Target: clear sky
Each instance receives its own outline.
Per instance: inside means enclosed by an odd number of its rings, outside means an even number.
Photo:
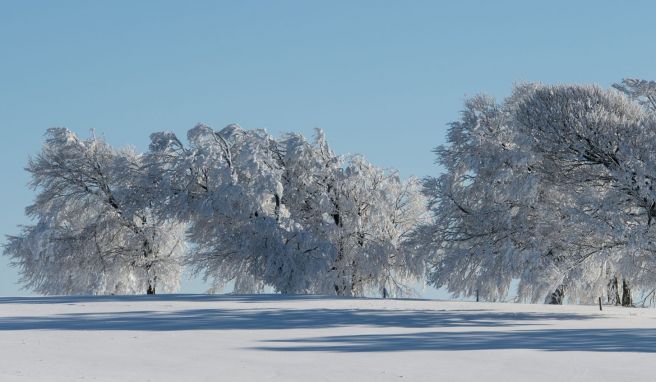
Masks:
[[[295,130],[310,135],[316,126],[325,130],[333,148],[340,153],[362,153],[376,165],[398,168],[403,176],[438,175],[431,149],[444,142],[447,122],[457,119],[464,98],[482,92],[504,98],[515,82],[538,81],[547,83],[582,82],[607,86],[626,77],[656,78],[655,22],[656,2],[644,1],[342,1],[37,1],[5,0],[0,2],[0,151],[2,171],[0,234],[17,233],[16,225],[28,223],[23,210],[34,198],[23,169],[29,155],[38,152],[46,128],[62,125],[84,136],[92,129],[116,146],[130,144],[145,150],[151,131],[171,130],[182,136],[199,121],[217,128],[236,122],[247,128],[265,128],[275,134]],[[19,295],[16,272],[0,257],[0,295]],[[198,292],[200,287],[196,282],[185,282],[183,292]]]

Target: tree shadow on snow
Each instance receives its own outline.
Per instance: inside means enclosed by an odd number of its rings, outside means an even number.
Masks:
[[[41,296],[0,297],[0,305],[5,304],[71,304],[105,302],[140,302],[144,301],[167,302],[185,301],[190,302],[268,302],[298,300],[346,299],[350,297],[327,296],[315,295],[271,294],[254,294],[250,295],[242,294],[158,294],[156,295],[97,295]],[[357,300],[363,300],[361,297]]]
[[[642,329],[561,329],[498,331],[438,332],[427,332],[398,334],[354,335],[266,341],[270,343],[285,343],[285,345],[257,347],[258,350],[282,351],[357,352],[424,351],[502,350],[525,349],[552,351],[620,352],[632,352],[651,353],[656,352],[656,328],[646,328]]]
[[[505,327],[515,325],[534,325],[541,321],[589,319],[587,316],[561,313],[519,313],[476,310],[451,310],[441,311],[419,310],[343,309],[198,309],[151,311],[93,312],[57,314],[36,316],[20,316],[0,317],[0,331],[21,330],[127,330],[150,331],[219,330],[314,329],[354,326],[374,327],[419,328],[479,327]]]
[[[83,304],[89,302],[115,301],[202,302],[272,302],[271,308],[245,309],[187,309],[169,310],[173,306],[167,306],[160,310],[66,313],[44,315],[0,317],[0,331],[33,330],[123,330],[146,331],[233,330],[319,329],[345,327],[427,329],[468,328],[468,332],[451,332],[431,331],[401,334],[379,334],[336,336],[269,341],[259,350],[278,351],[381,352],[418,350],[441,351],[509,349],[533,349],[549,351],[650,352],[656,352],[656,328],[636,329],[554,329],[526,330],[530,326],[563,320],[588,320],[596,316],[555,312],[507,312],[478,309],[448,310],[336,309],[283,309],[274,307],[276,301],[303,299],[313,300],[334,298],[321,296],[239,295],[160,295],[156,296],[138,296],[16,297],[0,297],[0,304]],[[503,330],[490,331],[489,328],[507,328]],[[475,331],[479,328],[488,330]]]

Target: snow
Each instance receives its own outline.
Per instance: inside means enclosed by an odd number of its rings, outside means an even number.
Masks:
[[[154,296],[58,297],[0,297],[0,381],[303,381],[476,381],[545,381],[656,380],[653,370],[654,353],[656,349],[656,311],[652,309],[606,307],[600,312],[597,306],[559,306],[420,300],[357,299],[309,296],[252,295],[160,295]]]

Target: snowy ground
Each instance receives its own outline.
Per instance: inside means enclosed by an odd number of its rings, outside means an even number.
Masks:
[[[162,295],[155,297],[0,297],[0,381],[266,381],[527,381],[656,381],[656,311],[652,309],[628,309],[605,307],[603,313],[593,306],[557,306],[411,300],[339,299],[326,297],[265,295],[255,296]]]

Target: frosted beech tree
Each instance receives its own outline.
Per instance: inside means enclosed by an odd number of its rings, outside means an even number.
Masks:
[[[523,152],[517,143],[515,133],[511,124],[512,108],[497,105],[491,97],[477,96],[467,101],[460,121],[452,123],[447,137],[449,145],[436,148],[437,160],[445,169],[445,173],[437,178],[425,178],[424,189],[436,220],[432,224],[419,228],[415,234],[419,250],[432,253],[429,259],[430,274],[429,282],[438,287],[445,286],[456,295],[479,295],[485,299],[496,300],[505,296],[512,280],[522,273],[522,268],[517,249],[528,245],[532,236],[526,233],[532,228],[519,220],[527,218],[526,213],[532,213],[530,200],[536,198],[536,179],[530,171],[529,155]]]
[[[330,149],[322,131],[317,131],[316,141],[311,144],[298,135],[291,134],[281,141],[284,148],[282,182],[284,192],[282,200],[291,219],[324,246],[313,256],[321,255],[322,265],[313,276],[313,292],[353,296],[379,294],[384,289],[396,296],[412,293],[410,286],[424,276],[424,255],[404,249],[411,230],[427,219],[426,201],[420,190],[419,184],[414,178],[403,182],[396,172],[384,170],[374,166],[358,155],[345,157],[335,155]]]
[[[426,216],[416,181],[402,182],[395,174],[377,169],[359,157],[343,158],[332,153],[321,130],[313,143],[297,134],[288,134],[276,140],[263,130],[245,130],[234,124],[217,131],[201,124],[188,133],[189,148],[185,146],[171,133],[153,133],[149,159],[152,183],[162,190],[161,214],[165,217],[187,219],[190,224],[189,237],[194,247],[189,260],[192,270],[220,286],[233,280],[236,292],[257,292],[267,285],[283,293],[332,293],[342,295],[363,295],[386,287],[399,293],[406,292],[408,280],[422,277],[422,261],[401,251],[401,245],[414,225]]]
[[[303,289],[303,268],[289,269],[289,262],[297,261],[299,265],[308,263],[307,259],[296,259],[300,254],[314,251],[316,246],[305,248],[312,240],[301,240],[304,234],[293,235],[299,229],[286,218],[288,214],[281,202],[280,165],[275,141],[263,130],[246,131],[235,125],[231,125],[218,132],[204,125],[199,125],[188,132],[189,147],[185,148],[175,136],[169,133],[153,134],[149,157],[153,182],[161,191],[160,213],[167,217],[186,219],[190,225],[188,237],[194,246],[188,261],[193,272],[213,281],[216,288],[229,281],[234,281],[237,292],[258,292],[267,284],[283,292],[291,292],[290,287]]]
[[[331,240],[336,249],[336,254],[325,282],[332,286],[338,295],[363,295],[384,289],[394,295],[408,294],[408,280],[418,280],[424,271],[423,258],[415,252],[406,250],[404,245],[412,229],[426,220],[426,203],[420,192],[419,184],[414,178],[402,183],[396,173],[377,168],[358,156],[353,156],[347,161],[343,170],[339,171],[329,192],[329,198],[332,206],[331,215],[334,219],[334,226],[331,233]]]
[[[301,135],[289,134],[280,142],[284,148],[282,182],[284,193],[282,200],[294,221],[314,237],[327,244],[322,255],[325,263],[314,277],[314,292],[344,295],[355,295],[378,294],[384,288],[396,296],[412,292],[408,286],[423,275],[423,260],[402,248],[412,228],[427,218],[425,201],[417,181],[413,179],[403,182],[394,171],[385,171],[372,165],[360,156],[341,157],[334,154],[329,147],[322,131],[317,131],[316,141],[310,145]]]
[[[20,235],[9,237],[4,252],[20,270],[21,279],[26,287],[43,294],[109,294],[170,292],[177,290],[181,271],[181,259],[184,252],[184,225],[174,220],[158,218],[151,209],[153,198],[148,192],[142,176],[142,157],[129,149],[115,150],[100,138],[81,139],[67,129],[56,128],[47,130],[45,143],[41,152],[28,163],[27,170],[32,176],[32,185],[37,191],[36,201],[25,211],[37,223],[24,227]]]
[[[638,104],[617,91],[590,86],[565,85],[557,86],[528,85],[516,87],[512,96],[499,105],[487,97],[476,97],[468,101],[461,120],[451,125],[447,145],[436,150],[438,161],[447,170],[443,176],[425,180],[425,191],[430,198],[436,222],[417,230],[417,242],[431,251],[431,282],[439,286],[447,286],[453,293],[471,295],[478,291],[487,298],[498,299],[505,295],[512,279],[519,279],[519,298],[538,300],[555,289],[559,300],[566,294],[574,301],[590,301],[613,287],[612,277],[622,277],[624,293],[630,301],[630,281],[642,289],[653,285],[653,219],[655,212],[652,185],[654,162],[654,121],[649,109],[649,95],[643,82],[627,82]]]
[[[596,268],[604,275],[600,266],[594,267],[595,262],[613,268],[614,272],[623,277],[623,303],[630,304],[630,288],[627,279],[643,288],[653,284],[654,250],[654,236],[653,219],[656,214],[656,197],[652,184],[656,157],[653,153],[656,131],[653,114],[648,111],[648,102],[634,103],[621,93],[592,86],[557,86],[540,88],[518,112],[517,119],[522,133],[530,137],[534,149],[540,156],[544,168],[558,168],[551,176],[555,183],[566,184],[576,198],[576,202],[596,231],[596,244],[589,247],[583,255],[589,268]]]

